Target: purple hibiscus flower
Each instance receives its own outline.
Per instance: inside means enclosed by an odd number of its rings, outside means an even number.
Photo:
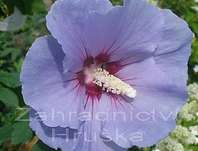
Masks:
[[[117,151],[126,150],[132,146],[136,145],[141,147],[150,146],[156,143],[161,139],[167,136],[170,131],[175,127],[175,116],[178,110],[185,102],[186,98],[187,64],[191,48],[192,33],[185,21],[184,21],[168,10],[159,9],[143,0],[125,0],[123,6],[114,6],[107,0],[57,0],[53,5],[46,18],[47,22],[47,26],[52,36],[46,36],[37,39],[28,52],[22,68],[21,78],[23,89],[23,96],[26,104],[31,108],[30,115],[30,126],[44,143],[55,149],[59,148],[65,151]]]

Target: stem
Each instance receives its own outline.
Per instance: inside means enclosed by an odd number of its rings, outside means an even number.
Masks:
[[[32,151],[33,146],[39,141],[38,137],[36,136],[34,136],[31,140],[26,143],[21,145],[18,151]]]

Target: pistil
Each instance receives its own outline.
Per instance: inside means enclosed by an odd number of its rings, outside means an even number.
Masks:
[[[96,68],[98,69],[93,69],[92,73],[91,71],[91,76],[90,76],[93,83],[97,85],[103,89],[104,91],[113,93],[114,94],[120,95],[124,95],[130,98],[135,98],[136,96],[136,90],[130,85],[113,75],[109,73],[109,72],[104,69],[100,68]]]

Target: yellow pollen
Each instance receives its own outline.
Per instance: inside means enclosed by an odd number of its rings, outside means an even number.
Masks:
[[[118,78],[113,75],[112,75],[107,71],[106,70],[101,68],[96,68],[98,69],[94,69],[92,73],[93,80],[92,82],[101,87],[104,91],[113,93],[114,94],[120,95],[124,95],[130,98],[135,98],[136,96],[136,90],[131,86]]]

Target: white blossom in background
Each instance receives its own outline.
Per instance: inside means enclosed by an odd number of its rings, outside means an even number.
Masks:
[[[188,101],[181,110],[178,117],[179,120],[190,121],[196,120],[198,117],[198,84],[194,83],[192,85],[191,83],[188,87],[188,95],[189,97]]]
[[[161,151],[158,149],[153,149],[155,150],[151,150],[154,151]]]
[[[152,151],[160,150],[161,151],[185,151],[183,145],[176,140],[170,137],[167,137],[167,138],[163,140],[158,144],[156,145],[156,149]]]
[[[192,85],[191,83],[188,87],[188,91],[189,99],[192,100],[197,100],[198,102],[198,84],[194,83]]]
[[[192,6],[192,9],[198,12],[198,7],[194,6],[193,8]]]
[[[198,136],[198,125],[194,126],[192,126],[189,128],[192,134],[196,136]]]
[[[186,144],[188,145],[195,144],[193,145],[197,144],[197,140],[195,135],[193,135],[189,129],[180,125],[178,125],[175,130],[171,133],[172,138],[178,139],[177,140],[181,143],[186,145]]]
[[[182,108],[182,109],[178,116],[179,120],[189,121],[196,120],[198,111],[198,102],[196,101],[192,101],[188,103]]]
[[[198,65],[196,65],[193,69],[195,73],[198,73]],[[198,12],[198,8],[197,6],[197,10]]]
[[[198,6],[194,6],[191,8],[198,12]],[[198,3],[198,0],[193,0],[197,3]]]

